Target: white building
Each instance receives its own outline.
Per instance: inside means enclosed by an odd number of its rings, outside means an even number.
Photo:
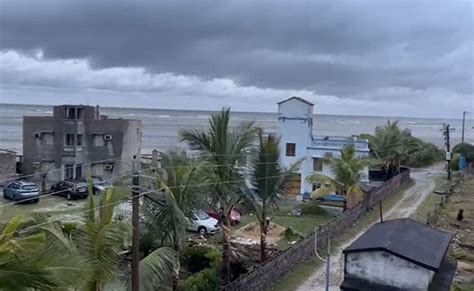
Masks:
[[[456,268],[456,262],[448,260],[446,256],[451,239],[451,235],[410,219],[405,218],[381,222],[374,225],[343,251],[345,264],[344,271],[344,280],[341,286],[341,290],[355,291],[376,290],[449,291]]]
[[[303,159],[299,172],[300,177],[296,179],[293,187],[292,194],[309,194],[318,186],[305,182],[306,177],[314,172],[320,172],[325,175],[332,176],[330,169],[322,163],[325,157],[332,157],[336,158],[340,157],[340,152],[343,147],[348,144],[354,144],[360,157],[368,157],[369,153],[368,141],[355,138],[356,137],[334,137],[322,136],[318,137],[313,135],[313,104],[299,97],[292,97],[278,103],[278,132],[281,139],[280,146],[281,159],[283,166],[287,167],[301,159]],[[364,181],[368,181],[368,168],[364,172]]]

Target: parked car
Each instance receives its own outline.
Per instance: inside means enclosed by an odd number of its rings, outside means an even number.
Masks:
[[[216,219],[211,217],[204,211],[195,211],[192,215],[188,229],[188,230],[192,231],[197,232],[200,234],[215,233],[220,230],[219,221]]]
[[[232,225],[237,225],[240,223],[241,215],[239,212],[233,209],[231,212],[230,219],[231,226]],[[222,214],[221,212],[216,212],[212,210],[210,210],[206,212],[209,216],[219,221],[220,221]]]
[[[58,192],[53,195],[57,195],[65,197],[69,200],[76,199],[81,198],[79,199],[85,198],[88,196],[87,185],[88,184],[82,181],[70,180],[65,180],[52,185],[51,187],[51,191],[54,192]]]
[[[24,202],[29,202],[38,203],[40,194],[38,186],[35,183],[26,181],[14,181],[9,183],[4,187],[3,192],[3,198],[8,199],[15,201]]]
[[[96,195],[106,191],[110,188],[113,187],[111,184],[102,177],[98,176],[92,176],[91,178],[93,186],[93,194]],[[81,181],[88,183],[88,178],[82,178]]]

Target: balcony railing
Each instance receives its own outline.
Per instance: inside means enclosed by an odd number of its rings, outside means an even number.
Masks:
[[[311,146],[313,147],[330,148],[338,148],[342,149],[345,145],[352,144],[354,145],[356,149],[361,150],[369,150],[369,148],[367,140],[361,140],[345,139],[337,138],[339,139],[326,138],[328,139],[322,138],[313,138],[312,141]]]

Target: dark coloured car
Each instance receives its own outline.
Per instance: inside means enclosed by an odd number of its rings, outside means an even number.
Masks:
[[[76,199],[83,199],[88,196],[87,183],[81,181],[69,180],[65,180],[52,185],[51,190],[55,195],[62,196],[69,200]]]
[[[91,177],[90,178],[91,179],[93,186],[93,193],[94,195],[102,193],[106,191],[110,188],[112,187],[112,185],[102,177],[98,176],[93,176]],[[88,180],[89,178],[84,178],[80,180],[86,183],[88,183]]]
[[[3,198],[8,199],[15,201],[22,202],[29,202],[38,203],[40,194],[38,186],[34,183],[26,181],[15,181],[7,184],[4,188],[3,193],[4,191]]]

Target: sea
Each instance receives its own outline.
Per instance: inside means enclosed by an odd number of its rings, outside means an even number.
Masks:
[[[143,127],[142,153],[150,153],[153,149],[164,150],[186,147],[179,140],[179,130],[187,128],[205,128],[208,124],[212,111],[193,110],[146,109],[142,108],[117,108],[101,107],[101,114],[107,115],[112,118],[120,118],[137,119],[142,121]],[[314,118],[313,134],[320,136],[349,136],[364,133],[374,133],[375,128],[384,124],[389,120],[398,120],[401,128],[408,128],[415,136],[444,148],[444,140],[440,129],[443,123],[448,123],[454,130],[451,136],[451,144],[459,143],[461,139],[462,119],[398,117],[333,115],[317,114]],[[51,105],[30,105],[0,104],[0,148],[22,152],[22,116],[50,116],[54,113]],[[258,126],[262,127],[265,132],[277,132],[277,113],[241,112],[232,112],[231,124],[236,125],[240,122],[251,120]],[[474,144],[474,123],[473,119],[467,119],[466,124],[465,140]]]

